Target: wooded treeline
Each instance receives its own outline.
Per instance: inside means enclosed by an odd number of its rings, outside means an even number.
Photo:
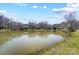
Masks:
[[[38,24],[34,22],[28,22],[28,24],[23,24],[20,22],[16,22],[11,19],[8,18],[2,15],[0,15],[0,29],[4,29],[17,30],[31,29],[51,29],[49,30],[54,29],[52,30],[61,29],[66,29],[70,31],[76,31],[74,30],[79,29],[79,22],[76,18],[75,13],[72,13],[65,15],[64,19],[65,17],[65,22],[63,22],[59,24],[52,24],[52,25],[45,21],[46,22],[39,22]]]

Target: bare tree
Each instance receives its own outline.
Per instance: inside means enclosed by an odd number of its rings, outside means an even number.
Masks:
[[[77,23],[76,18],[76,14],[77,13],[74,12],[70,13],[66,15],[65,14],[65,18],[67,21],[66,25],[67,24],[66,26],[68,30],[68,31],[73,32],[76,30],[77,26],[76,21]]]
[[[28,28],[31,29],[35,29],[37,26],[38,25],[34,22],[29,22],[28,24]]]
[[[0,15],[0,29],[4,28],[2,27],[3,19],[3,15]]]
[[[46,29],[47,29],[51,28],[51,24],[50,26],[49,23],[45,21],[46,22],[40,22],[39,24],[39,28]]]

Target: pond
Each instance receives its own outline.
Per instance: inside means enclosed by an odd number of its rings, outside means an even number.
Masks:
[[[3,38],[0,38],[0,41],[3,41],[1,42],[0,43],[0,54],[2,54],[6,55],[4,54],[9,55],[15,55],[22,54],[20,55],[27,54],[34,54],[39,51],[46,47],[50,46],[54,44],[63,40],[65,39],[61,36],[60,35],[56,35],[50,32],[51,33],[48,33],[44,32],[46,33],[40,32],[35,32],[29,33],[31,32],[27,33],[29,32],[19,33],[18,34],[13,32],[14,33],[3,33],[5,34],[1,33],[0,36],[1,37]]]

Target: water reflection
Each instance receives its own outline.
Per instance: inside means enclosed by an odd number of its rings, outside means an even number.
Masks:
[[[30,34],[27,33],[23,34],[19,36],[13,38],[9,38],[12,40],[10,40],[5,43],[3,43],[3,44],[0,48],[0,54],[32,54],[36,52],[37,51],[38,51],[47,46],[49,46],[64,39],[62,36],[51,34],[47,33],[49,34],[43,33],[32,33]]]

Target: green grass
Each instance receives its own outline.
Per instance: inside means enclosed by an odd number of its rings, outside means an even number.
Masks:
[[[53,55],[51,54],[56,55],[74,55],[79,54],[79,32],[75,32],[71,33],[72,35],[73,36],[65,37],[65,40],[50,47],[43,49],[40,53],[40,54],[49,55]]]

